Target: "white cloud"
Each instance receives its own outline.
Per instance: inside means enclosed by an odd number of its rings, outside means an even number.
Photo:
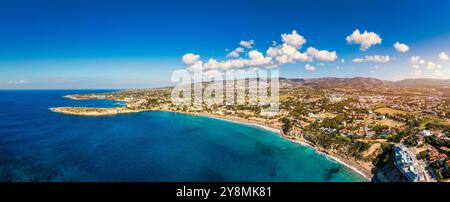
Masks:
[[[254,40],[251,40],[247,41],[242,41],[239,43],[240,45],[249,49],[253,48],[254,42]]]
[[[448,61],[449,60],[449,56],[444,52],[441,52],[439,55],[439,59],[442,61]]]
[[[450,73],[446,73],[439,70],[434,70],[436,71],[433,71],[431,75],[432,75],[433,78],[442,79],[446,79],[450,78]]]
[[[418,65],[413,65],[411,66],[415,69],[420,69],[420,66]]]
[[[264,57],[264,55],[260,52],[256,50],[253,50],[248,53],[250,59],[248,62],[248,66],[257,67],[263,66],[267,66],[267,65],[271,64],[272,60],[272,58],[268,57]]]
[[[247,59],[241,58],[218,61],[214,59],[210,58],[206,63],[201,62],[203,61],[198,61],[191,65],[187,69],[192,72],[196,70],[200,70],[201,69],[205,71],[214,70],[219,70],[238,69],[252,67],[264,67],[268,68],[272,67],[272,58],[263,56],[263,54],[256,50],[253,50],[248,53],[249,58]]]
[[[262,53],[256,50],[253,50],[248,53],[249,57],[249,58],[254,59],[260,59],[264,58],[264,57]]]
[[[392,46],[394,47],[396,51],[403,53],[408,51],[409,49],[409,48],[406,44],[398,42],[397,42]]]
[[[423,59],[419,56],[414,56],[410,58],[410,62],[412,66],[413,70],[412,76],[415,78],[424,77],[440,78],[444,79],[449,78],[449,75],[447,75],[441,71],[439,70],[443,67],[439,64],[437,64],[431,61],[428,61]],[[422,69],[422,67],[424,67],[427,69]]]
[[[421,77],[423,72],[421,71],[423,70],[417,69],[415,71],[414,69],[412,76],[413,74],[414,79],[415,78]]]
[[[427,69],[431,70],[435,70],[442,67],[441,66],[441,65],[433,63],[432,61],[428,61],[426,67]]]
[[[205,71],[218,70],[240,69],[247,68],[277,68],[281,65],[288,63],[305,62],[311,62],[315,61],[322,62],[328,62],[335,61],[337,57],[336,51],[321,50],[311,47],[304,52],[300,52],[299,48],[307,41],[294,30],[289,34],[282,34],[281,37],[283,41],[281,44],[273,43],[274,46],[269,47],[264,54],[256,50],[250,50],[247,55],[242,55],[246,51],[241,47],[237,48],[227,54],[227,59],[220,61],[212,58],[205,62],[200,60],[200,56],[192,53],[189,53],[183,56],[183,62],[190,66],[186,69],[192,71],[201,69]],[[254,43],[252,39],[249,41],[241,41],[240,45],[250,47]],[[313,66],[309,64],[309,69],[313,69]]]
[[[414,56],[410,58],[410,62],[415,65],[421,65],[426,63],[426,61],[419,56]]]
[[[235,58],[239,57],[239,54],[245,51],[244,50],[242,47],[239,47],[229,53],[226,57],[230,57]]]
[[[202,71],[204,70],[204,66],[202,61],[197,61],[193,63],[187,68],[187,70],[192,72],[197,71]]]
[[[366,62],[370,62],[385,63],[390,61],[390,56],[386,55],[387,56],[376,55],[372,55],[374,56],[366,56],[363,58],[357,58],[353,59],[353,62],[358,63]]]
[[[281,64],[292,63],[295,61],[300,61],[304,62],[306,61],[310,61],[310,59],[307,54],[299,52],[296,48],[292,46],[285,43],[280,46],[274,47],[269,47],[266,52],[267,56],[270,57],[274,58],[277,63],[277,64]]]
[[[316,48],[310,47],[309,47],[306,52],[309,56],[320,61],[324,61],[329,62],[335,61],[337,59],[337,55],[335,51],[329,52],[331,51],[323,50],[317,50]]]
[[[216,69],[220,68],[220,63],[216,60],[211,58],[208,60],[209,61],[205,63],[204,66],[205,69]]]
[[[28,81],[22,80],[17,80],[15,81],[8,81],[7,84],[10,85],[19,85],[27,83],[30,83]]]
[[[235,51],[234,51],[230,52],[230,53],[226,55],[226,57],[231,58],[235,58],[239,57],[239,53]]]
[[[307,71],[315,71],[315,67],[309,64],[305,64],[305,66],[304,66]]]
[[[363,33],[361,34],[358,28],[352,34],[346,37],[346,41],[351,44],[359,44],[360,46],[360,50],[363,51],[364,51],[371,47],[372,45],[381,44],[382,40],[379,35],[374,32],[367,32],[367,30]]]
[[[298,34],[296,30],[293,30],[291,34],[287,34],[285,33],[281,35],[282,39],[283,42],[296,48],[301,48],[302,45],[306,43],[306,39],[302,36]]]
[[[185,64],[190,65],[191,65],[197,62],[198,60],[199,62],[200,56],[192,53],[187,53],[189,54],[185,54],[182,58],[182,60]]]
[[[415,56],[410,58],[410,61],[412,65],[412,75],[414,78],[427,77],[439,79],[446,79],[450,78],[450,71],[446,72],[445,69],[443,69],[441,65],[433,62],[422,59],[421,58],[420,56]]]

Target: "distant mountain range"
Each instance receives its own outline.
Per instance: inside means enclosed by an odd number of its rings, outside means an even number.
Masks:
[[[308,87],[342,89],[349,89],[366,90],[372,92],[376,92],[389,94],[406,95],[434,95],[450,97],[450,79],[432,79],[428,78],[412,79],[406,79],[398,81],[391,81],[372,78],[364,77],[345,78],[329,77],[325,77],[321,78],[280,78],[280,87],[290,88],[301,87]],[[173,86],[157,88],[155,89],[163,89],[172,88]],[[133,91],[144,91],[149,89],[141,89]],[[203,83],[209,83],[208,81]]]
[[[345,89],[355,89],[379,92],[382,93],[404,95],[434,95],[450,97],[450,79],[431,79],[427,78],[415,79],[408,79],[397,81],[390,81],[371,78],[360,77],[348,78],[325,77],[323,78],[311,78],[307,79],[297,78],[293,79],[281,78],[280,80],[283,86],[287,87],[304,86],[322,88]]]
[[[384,87],[393,88],[397,87],[416,88],[450,88],[450,79],[442,80],[444,79],[430,79],[426,78],[416,79],[408,79],[397,81],[391,81],[383,80],[372,78],[361,77],[347,78],[324,77],[322,78],[311,78],[305,79],[299,78],[291,79],[285,78],[281,78],[280,80],[303,85],[310,86],[320,87],[325,88],[375,88]]]
[[[450,79],[442,80],[444,79],[431,79],[424,78],[420,79],[407,79],[395,82],[394,83],[395,85],[405,87],[416,87],[435,88],[440,88],[445,87],[449,88],[450,86]]]

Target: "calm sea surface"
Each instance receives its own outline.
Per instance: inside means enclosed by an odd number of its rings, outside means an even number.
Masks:
[[[79,101],[62,98],[66,94],[104,92],[102,91],[50,90],[16,91],[2,90],[0,94],[0,181],[364,181],[364,178],[347,168],[305,146],[284,139],[272,132],[255,127],[215,119],[168,112],[149,112],[99,117],[89,117],[59,114],[51,112],[48,108],[66,106],[111,107],[124,103],[108,100],[89,100]]]

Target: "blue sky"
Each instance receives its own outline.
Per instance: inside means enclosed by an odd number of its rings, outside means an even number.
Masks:
[[[0,2],[0,88],[137,88],[170,85],[170,75],[174,70],[187,67],[180,58],[187,53],[199,54],[205,63],[210,57],[219,61],[230,60],[225,55],[239,46],[240,41],[254,40],[254,46],[239,55],[244,58],[250,50],[257,50],[266,56],[266,51],[275,40],[279,46],[284,43],[281,37],[283,33],[290,34],[295,31],[307,41],[297,50],[302,54],[309,47],[336,53],[338,58],[324,62],[319,60],[290,62],[279,66],[282,77],[322,77],[326,76],[345,77],[363,76],[392,80],[417,77],[450,78],[450,61],[438,57],[440,53],[450,54],[450,1],[445,0],[429,1],[359,1],[355,0],[301,1],[166,1],[73,1],[16,0]],[[346,38],[357,29],[374,33],[383,40],[364,51],[360,51],[360,44],[346,42]],[[376,56],[390,56],[389,62],[368,62],[354,63],[352,59]],[[393,46],[396,41],[409,46],[408,52],[397,52]],[[420,56],[424,63],[413,67],[410,59],[414,56]],[[313,66],[314,70],[306,70],[305,64]],[[435,65],[430,68],[429,61]]]

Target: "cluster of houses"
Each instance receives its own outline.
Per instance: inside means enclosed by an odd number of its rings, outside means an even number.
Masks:
[[[127,102],[126,107],[126,108],[131,109],[142,109],[145,104],[147,104],[147,100],[145,99],[134,99],[126,98],[123,100]]]
[[[426,150],[423,152],[426,152],[426,157],[430,165],[438,165],[439,169],[435,170],[435,172],[449,171],[450,167],[450,160],[446,153],[443,153],[442,150],[447,150],[449,149],[445,147],[441,147],[438,149],[433,146],[429,144],[426,145]],[[417,146],[421,146],[425,145],[425,138],[427,137],[431,137],[441,141],[449,141],[450,139],[442,133],[438,131],[435,131],[423,130],[415,136],[415,140],[417,141]]]
[[[402,97],[400,101],[392,105],[393,108],[405,111],[423,113],[433,115],[435,116],[446,117],[448,109],[448,105],[445,101],[438,97],[431,96],[427,97],[417,96],[413,96],[415,97]]]
[[[368,95],[370,96],[365,95],[363,96],[358,96],[358,99],[359,103],[386,103],[390,100],[388,99],[386,99],[386,97],[382,95]]]
[[[342,102],[347,100],[346,96],[345,98],[343,94],[328,94],[326,95],[325,95],[328,100],[332,103]]]
[[[415,140],[416,140],[418,146],[421,146],[425,144],[425,137],[432,137],[438,140],[445,141],[450,141],[450,138],[444,135],[443,133],[436,131],[433,132],[428,130],[424,130],[415,136]],[[444,161],[447,159],[447,155],[443,153],[441,153],[434,147],[430,145],[428,145],[427,150],[428,158],[430,162],[432,162],[436,160]]]
[[[434,162],[434,161],[438,160],[442,162],[443,162],[447,159],[447,155],[443,153],[441,153],[434,147],[430,145],[429,145],[427,149],[428,157],[428,158],[430,162]]]
[[[436,139],[436,140],[443,141],[447,142],[450,141],[450,138],[443,134],[442,132],[436,131],[423,130],[416,135],[415,134],[415,139],[418,146],[420,146],[424,144],[425,142],[425,137],[432,137]]]

